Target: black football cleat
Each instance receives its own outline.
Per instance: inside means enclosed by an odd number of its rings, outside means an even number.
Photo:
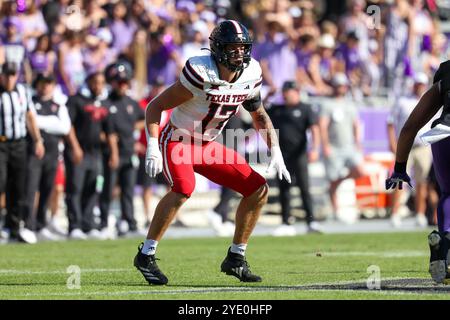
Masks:
[[[138,252],[134,259],[134,266],[141,272],[145,279],[149,284],[160,285],[164,285],[168,283],[168,278],[162,273],[157,265],[156,260],[155,255],[144,255],[141,251],[143,244],[142,242],[138,248]]]
[[[262,282],[262,277],[258,276],[251,273],[250,268],[244,256],[239,254],[233,253],[228,249],[228,253],[221,265],[221,271],[229,275],[235,276],[237,278],[242,282]]]
[[[444,234],[437,231],[432,231],[428,236],[428,242],[430,250],[430,257],[429,272],[433,280],[437,283],[444,283],[446,282],[448,262],[447,261],[447,256],[449,248],[449,241],[447,232]]]

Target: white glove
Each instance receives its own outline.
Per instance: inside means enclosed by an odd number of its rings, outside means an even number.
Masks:
[[[158,139],[153,137],[149,137],[147,145],[145,161],[145,169],[147,174],[151,177],[156,177],[156,175],[162,172],[163,168],[162,154],[159,149]]]
[[[281,181],[283,177],[284,177],[288,183],[291,183],[291,178],[289,173],[285,166],[282,154],[280,148],[277,146],[275,146],[271,148],[271,160],[267,170],[268,173],[272,168],[275,168],[278,173],[278,177]]]

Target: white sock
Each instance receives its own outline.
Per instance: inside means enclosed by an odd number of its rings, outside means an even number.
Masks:
[[[242,243],[240,244],[234,244],[234,242],[231,246],[230,251],[234,253],[241,254],[239,255],[245,256],[245,252],[246,250],[247,244]]]
[[[156,249],[158,244],[158,241],[150,239],[146,239],[143,246],[140,252],[146,255],[153,255],[156,253]]]

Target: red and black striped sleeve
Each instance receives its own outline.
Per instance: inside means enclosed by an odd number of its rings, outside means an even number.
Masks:
[[[199,90],[203,90],[204,86],[204,80],[200,74],[194,69],[189,60],[188,60],[185,65],[182,71],[182,73],[180,77],[181,82],[189,88],[194,87],[198,89]]]
[[[261,85],[263,81],[262,76],[255,84],[253,88],[255,88],[259,86],[261,86]]]

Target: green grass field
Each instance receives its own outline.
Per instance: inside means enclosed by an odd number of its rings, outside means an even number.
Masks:
[[[132,264],[140,239],[127,239],[111,241],[79,241],[55,243],[41,243],[34,245],[13,244],[0,246],[0,299],[220,299],[449,299],[450,286],[433,285],[427,272],[428,264],[427,232],[401,233],[318,235],[309,235],[285,238],[253,237],[247,251],[247,257],[253,272],[263,277],[263,282],[255,284],[240,283],[237,279],[219,272],[221,263],[226,253],[230,240],[225,238],[166,239],[161,242],[158,249],[159,265],[169,279],[168,286],[149,286]],[[367,270],[372,264],[379,267],[381,278],[381,290],[368,290],[366,284],[369,274]],[[80,266],[80,289],[69,289],[66,282],[73,283],[74,276],[65,271],[72,265]]]

